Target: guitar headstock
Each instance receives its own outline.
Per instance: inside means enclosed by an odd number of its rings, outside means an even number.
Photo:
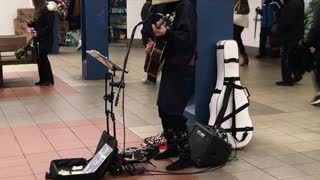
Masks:
[[[160,13],[156,14],[159,15],[161,17],[159,21],[158,22],[156,27],[159,28],[162,26],[167,27],[165,28],[170,29],[173,24],[174,21],[176,16],[176,12],[171,12],[173,13],[164,15]]]

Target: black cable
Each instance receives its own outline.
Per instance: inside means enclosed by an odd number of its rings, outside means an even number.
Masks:
[[[210,167],[206,169],[198,171],[186,173],[180,173],[174,172],[164,171],[150,170],[146,170],[146,172],[150,172],[161,173],[163,174],[146,174],[146,176],[151,175],[192,175],[205,173],[210,172],[223,168],[225,165],[224,163],[224,165],[212,167]],[[143,176],[145,175],[140,175]]]
[[[123,95],[122,102],[122,111],[123,129],[124,129],[123,132],[124,133],[123,138],[124,139],[123,142],[123,153],[124,151],[123,155],[125,155],[126,147],[125,148],[126,140],[126,128],[125,123],[126,125],[125,120],[125,104],[124,106],[125,100],[125,89],[123,89],[123,93],[122,97]]]

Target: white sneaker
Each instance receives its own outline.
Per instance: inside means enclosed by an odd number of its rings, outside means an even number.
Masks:
[[[312,100],[310,104],[316,106],[320,106],[320,94],[319,94],[315,96],[313,100]]]
[[[79,51],[82,47],[82,40],[79,40],[77,50]]]
[[[144,82],[148,81],[147,78],[148,78],[148,74],[146,72],[142,80],[140,81]]]

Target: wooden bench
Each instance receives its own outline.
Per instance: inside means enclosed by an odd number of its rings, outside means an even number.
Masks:
[[[27,42],[27,38],[24,36],[0,36],[0,85],[4,84],[3,83],[3,66],[6,65],[13,65],[28,64],[32,64],[36,63],[34,50],[30,50],[25,56],[20,59],[16,59],[15,55],[3,56],[2,53],[13,53],[19,49],[25,46]]]

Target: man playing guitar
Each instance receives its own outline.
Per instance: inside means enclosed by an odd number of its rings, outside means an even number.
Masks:
[[[163,26],[158,27],[154,24],[158,22],[153,22],[152,27],[154,35],[158,38],[166,38],[167,44],[163,57],[164,59],[164,64],[162,70],[162,77],[161,79],[157,105],[163,128],[163,134],[167,141],[167,150],[155,156],[154,159],[159,160],[178,156],[179,159],[165,168],[169,171],[178,170],[191,167],[193,163],[191,160],[188,139],[188,132],[186,124],[187,120],[183,115],[186,106],[195,89],[195,68],[197,36],[197,17],[196,12],[192,4],[189,0],[152,0],[154,7],[154,11],[165,15],[175,13],[176,17],[170,30]],[[154,45],[155,44],[151,40],[146,46],[145,51],[150,54]]]

